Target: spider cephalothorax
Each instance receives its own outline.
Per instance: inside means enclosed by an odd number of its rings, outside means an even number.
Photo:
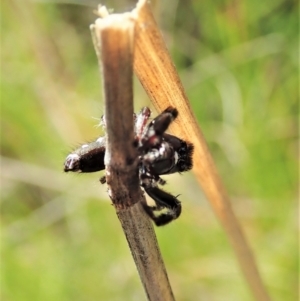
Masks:
[[[155,201],[155,205],[151,206],[146,203],[143,206],[146,212],[158,226],[166,224],[179,217],[181,210],[181,203],[176,197],[159,188],[158,184],[163,185],[167,183],[159,176],[163,175],[187,171],[192,168],[192,164],[193,145],[172,135],[165,133],[171,122],[178,116],[178,110],[170,106],[154,119],[147,125],[151,112],[149,108],[144,107],[138,115],[134,117],[135,145],[137,145],[139,158],[139,172],[140,184],[151,198]],[[91,143],[83,145],[68,155],[64,164],[64,171],[81,172],[85,173],[99,171],[105,169],[104,161],[106,140],[104,136]],[[105,183],[105,177],[101,177],[101,183]]]

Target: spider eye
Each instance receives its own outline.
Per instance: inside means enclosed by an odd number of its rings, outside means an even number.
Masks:
[[[187,147],[184,146],[180,147],[180,148],[178,152],[181,157],[185,155],[186,155],[186,148]]]

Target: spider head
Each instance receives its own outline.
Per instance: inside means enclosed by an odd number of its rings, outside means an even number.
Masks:
[[[180,139],[175,136],[168,134],[164,134],[163,137],[164,141],[165,141],[171,145],[174,150],[175,162],[175,163],[171,169],[169,170],[168,174],[179,172],[183,172],[192,169],[193,164],[193,160],[192,156],[193,154],[194,148],[193,144]]]

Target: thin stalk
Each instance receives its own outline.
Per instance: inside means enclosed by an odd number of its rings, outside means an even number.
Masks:
[[[106,170],[106,178],[108,186],[108,192],[119,218],[149,301],[173,301],[174,298],[151,221],[142,209],[141,202],[144,197],[139,185],[138,164],[138,158],[137,151],[134,145],[133,120],[133,54],[135,19],[130,13],[118,15],[107,15],[102,19],[98,19],[91,27],[95,48],[101,67],[104,88],[105,114],[107,141],[105,158]]]
[[[267,301],[271,300],[264,285],[252,252],[250,247],[235,215],[226,191],[218,174],[211,155],[209,151],[203,135],[192,111],[187,97],[177,72],[171,59],[151,11],[148,1],[144,0],[140,0],[137,5],[137,21],[134,60],[134,70],[140,81],[158,112],[162,111],[167,107],[171,105],[177,108],[180,113],[178,117],[171,127],[171,131],[178,136],[190,141],[194,144],[195,148],[194,157],[194,166],[193,170],[215,213],[225,230],[235,252],[242,271],[251,290],[256,300],[261,301]]]

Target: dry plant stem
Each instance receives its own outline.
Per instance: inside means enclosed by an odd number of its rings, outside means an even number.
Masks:
[[[132,68],[133,62],[133,44],[135,20],[128,14],[122,15],[111,15],[101,20],[99,18],[91,29],[98,59],[101,59],[105,99],[105,113],[107,140],[105,160],[106,168],[106,176],[109,194],[115,207],[138,270],[148,298],[152,301],[173,301],[174,297],[168,279],[151,221],[142,209],[140,202],[144,197],[139,185],[137,150],[134,146],[133,119],[133,72]]]
[[[158,112],[160,112],[170,105],[176,107],[180,113],[178,118],[171,129],[173,133],[187,140],[192,140],[195,146],[194,161],[194,172],[216,214],[224,227],[239,261],[242,270],[253,294],[257,300],[262,301],[270,300],[261,278],[253,255],[231,206],[229,199],[218,175],[212,158],[209,152],[203,136],[198,126],[179,78],[152,14],[151,9],[146,0],[140,0],[137,6],[137,20],[136,31],[134,69],[144,88],[151,99]]]
[[[125,210],[117,212],[123,228],[135,262],[139,272],[140,277],[145,289],[148,299],[148,300],[167,301],[173,301],[175,300],[168,278],[167,274],[152,224],[148,216],[144,213],[140,202],[132,206],[130,210]],[[139,221],[135,220],[139,217]]]

